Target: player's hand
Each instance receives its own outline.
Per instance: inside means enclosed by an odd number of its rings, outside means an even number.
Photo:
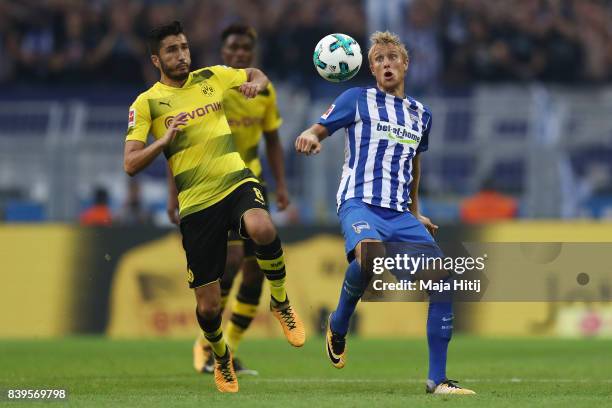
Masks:
[[[286,209],[290,203],[289,196],[287,189],[283,187],[284,188],[277,188],[276,193],[276,197],[277,207],[279,211],[282,211]]]
[[[246,82],[241,85],[238,89],[246,98],[252,98],[256,97],[258,93],[262,90],[259,84],[254,82]]]
[[[417,214],[416,218],[419,221],[425,226],[432,236],[436,233],[439,227],[432,222],[429,218],[421,214]]]
[[[317,136],[310,132],[304,132],[296,139],[295,146],[297,153],[303,153],[307,155],[316,154],[320,152],[321,148],[321,144]]]
[[[187,119],[188,117],[186,112],[182,112],[175,116],[170,123],[168,129],[164,135],[161,139],[163,146],[168,146],[174,139],[180,130],[180,126],[185,126],[187,123]]]
[[[180,221],[179,214],[179,206],[178,197],[174,196],[171,194],[168,199],[167,204],[167,214],[169,219],[172,224],[178,225]]]

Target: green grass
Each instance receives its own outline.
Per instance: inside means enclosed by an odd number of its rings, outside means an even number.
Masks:
[[[427,363],[425,339],[393,340],[373,340],[349,339],[349,360],[343,371],[332,368],[324,356],[322,338],[311,338],[303,349],[293,349],[282,340],[253,340],[245,342],[240,352],[243,360],[261,372],[259,377],[240,378],[240,393],[233,395],[220,394],[215,389],[211,375],[197,375],[191,368],[191,342],[171,340],[137,341],[113,341],[95,337],[72,338],[61,340],[0,340],[0,388],[4,394],[0,401],[6,404],[6,389],[11,388],[67,388],[69,393],[68,404],[58,401],[57,405],[84,406],[185,407],[189,406],[300,407],[437,407],[521,407],[526,406],[593,407],[609,405],[612,388],[612,341],[592,340],[517,339],[484,339],[457,336],[451,344],[448,376],[479,392],[475,397],[442,397],[423,394]],[[17,402],[9,405],[24,407],[27,403]]]

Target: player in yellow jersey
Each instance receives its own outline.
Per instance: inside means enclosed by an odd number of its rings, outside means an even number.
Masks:
[[[276,101],[276,91],[270,82],[267,87],[252,99],[246,99],[238,90],[230,89],[223,96],[223,105],[237,150],[249,169],[261,180],[262,167],[258,153],[258,147],[263,133],[266,148],[267,158],[275,180],[277,208],[282,211],[287,207],[289,200],[284,175],[283,154],[278,132],[282,120],[279,114]],[[244,333],[248,328],[256,314],[262,289],[264,277],[257,264],[254,251],[255,247],[252,240],[244,240],[234,231],[230,231],[225,270],[220,282],[222,311],[227,301],[237,272],[242,268],[242,281],[238,293],[231,306],[231,317],[225,328],[227,341],[234,355],[234,367],[237,374],[250,375],[257,375],[257,371],[248,369],[236,356],[238,348]],[[255,57],[255,50],[257,35],[254,29],[242,24],[232,24],[224,29],[221,35],[221,54],[224,65],[234,68],[243,69],[251,66]],[[196,372],[213,373],[214,361],[211,349],[203,336],[199,336],[193,347],[193,364]],[[178,224],[178,204],[173,177],[169,174],[168,216],[173,223]]]
[[[237,230],[242,237],[253,239],[258,265],[270,283],[271,292],[270,309],[279,321],[288,340],[295,347],[303,346],[305,339],[304,326],[290,304],[284,287],[285,269],[281,244],[270,218],[261,185],[246,165],[236,150],[223,107],[223,95],[228,89],[237,88],[246,98],[253,98],[266,88],[269,82],[265,74],[255,68],[237,69],[221,66],[208,67],[190,72],[191,62],[188,41],[178,21],[152,30],[148,39],[152,62],[160,72],[160,80],[137,98],[130,108],[124,155],[124,169],[131,176],[145,169],[162,151],[168,161],[178,191],[180,226],[187,262],[187,279],[196,296],[196,316],[205,337],[211,346],[215,357],[215,383],[220,392],[238,392],[238,385],[229,348],[226,344],[221,327],[221,294],[219,281],[225,268],[228,230]],[[155,140],[147,145],[149,131]]]

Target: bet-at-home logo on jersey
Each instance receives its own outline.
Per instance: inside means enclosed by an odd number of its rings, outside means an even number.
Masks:
[[[381,121],[377,123],[376,127],[376,131],[383,134],[387,138],[403,144],[419,144],[421,139],[421,135],[414,131],[403,126],[398,125],[394,125],[390,123]]]

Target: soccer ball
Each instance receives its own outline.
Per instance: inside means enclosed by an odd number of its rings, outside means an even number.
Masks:
[[[325,79],[332,82],[340,82],[348,80],[355,76],[361,67],[362,59],[361,49],[358,43],[351,37],[345,34],[330,34],[321,39],[316,46],[314,52],[313,60],[315,67],[320,75]]]

